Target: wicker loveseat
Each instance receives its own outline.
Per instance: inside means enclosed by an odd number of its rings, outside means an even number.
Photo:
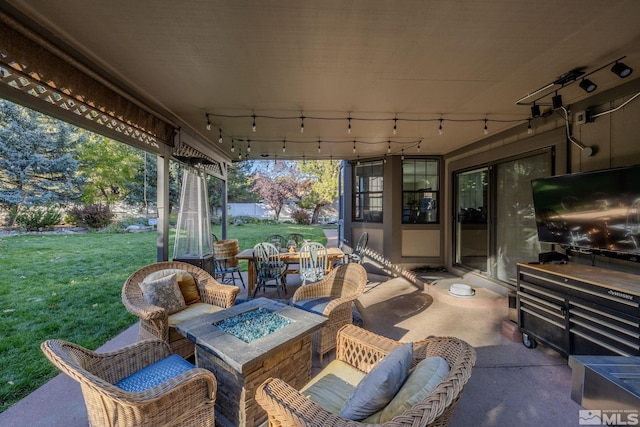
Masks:
[[[342,265],[334,269],[320,281],[303,285],[297,289],[292,298],[293,305],[305,309],[309,309],[328,318],[328,322],[318,331],[313,336],[314,349],[319,353],[321,364],[323,355],[335,347],[337,331],[343,326],[352,323],[353,314],[352,309],[353,302],[363,294],[367,281],[367,272],[361,265],[351,263]]]
[[[169,346],[160,340],[143,340],[114,351],[102,353],[95,352],[66,341],[52,339],[41,343],[41,349],[47,358],[61,371],[80,383],[88,415],[88,419],[90,427],[129,427],[184,426],[213,427],[215,419],[214,409],[217,387],[216,377],[207,370],[192,366],[167,373],[164,382],[159,380],[148,388],[135,384],[140,391],[129,391],[119,384],[144,370],[177,357],[172,355]]]
[[[155,263],[144,267],[133,273],[124,283],[122,291],[122,302],[128,311],[140,318],[140,326],[138,339],[156,338],[168,343],[174,353],[186,358],[192,355],[194,351],[194,344],[176,331],[175,325],[201,315],[215,312],[233,306],[240,290],[237,286],[225,285],[218,282],[211,275],[201,268],[187,263],[174,261]],[[169,315],[167,309],[148,303],[143,296],[141,284],[147,277],[158,276],[176,271],[188,273],[195,281],[195,288],[197,293],[192,294],[198,301],[189,304],[189,298],[184,298],[187,303],[185,308]]]
[[[435,383],[433,389],[423,398],[385,422],[368,419],[363,422],[344,419],[326,409],[309,396],[319,396],[318,387],[328,396],[338,395],[341,388],[348,388],[361,379],[379,361],[393,350],[404,345],[399,342],[383,337],[353,325],[346,325],[337,334],[336,360],[327,366],[299,392],[280,379],[270,377],[258,387],[255,400],[268,412],[269,426],[359,426],[372,425],[364,422],[391,427],[447,426],[465,385],[469,378],[476,359],[475,349],[462,340],[451,337],[436,337],[413,343],[413,359],[411,365],[415,368],[418,363],[427,358],[438,359],[432,356],[441,356],[449,367],[441,381]],[[354,379],[353,371],[357,372],[355,377],[360,379]],[[311,392],[315,386],[315,395]]]

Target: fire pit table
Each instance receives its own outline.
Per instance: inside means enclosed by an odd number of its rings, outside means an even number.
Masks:
[[[312,360],[311,335],[326,322],[326,318],[273,300],[257,298],[222,311],[179,324],[176,329],[196,344],[196,364],[215,373],[218,384],[215,406],[216,410],[216,425],[227,426],[258,426],[268,418],[254,398],[256,388],[268,377],[278,377],[299,389],[310,380]]]

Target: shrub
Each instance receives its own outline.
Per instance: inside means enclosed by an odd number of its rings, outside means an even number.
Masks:
[[[50,230],[61,221],[62,217],[61,212],[51,205],[45,206],[37,206],[26,208],[15,217],[15,223],[29,231],[35,231]]]
[[[292,212],[292,218],[295,222],[297,224],[306,225],[310,225],[311,223],[311,217],[307,211],[303,210],[296,210]]]
[[[98,204],[92,204],[84,207],[74,207],[69,212],[69,216],[76,224],[84,226],[90,229],[100,229],[109,225],[114,215],[111,211],[108,205]]]

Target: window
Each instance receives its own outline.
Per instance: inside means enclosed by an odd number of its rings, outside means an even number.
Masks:
[[[438,208],[439,188],[439,160],[435,159],[404,159],[403,165],[402,222],[424,224],[439,222]]]
[[[382,210],[383,202],[383,161],[376,161],[374,162],[363,162],[355,166],[354,181],[354,221],[383,222]]]

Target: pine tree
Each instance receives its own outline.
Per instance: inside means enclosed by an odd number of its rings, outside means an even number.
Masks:
[[[72,155],[81,134],[76,128],[52,118],[4,100],[0,100],[0,206],[13,212],[12,218],[26,207],[46,205],[59,205],[76,199],[81,193],[81,182],[76,173],[79,164]]]

